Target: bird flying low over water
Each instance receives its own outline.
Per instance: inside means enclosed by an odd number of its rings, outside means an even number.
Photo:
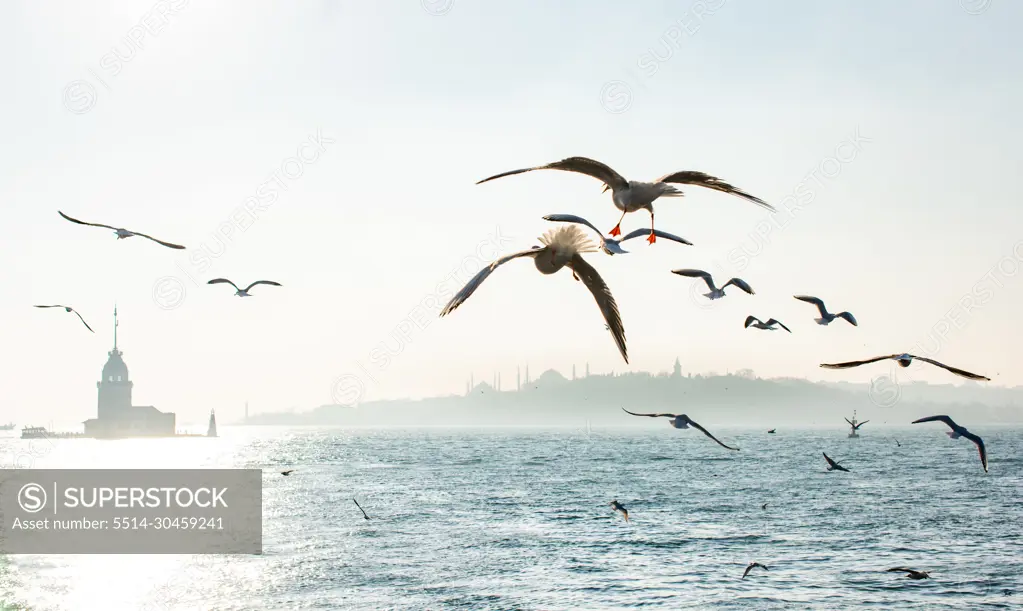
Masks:
[[[924,571],[918,571],[913,569],[901,567],[897,567],[888,569],[887,572],[896,572],[907,573],[905,577],[913,580],[928,579],[930,578],[929,573]]]
[[[854,326],[859,326],[853,315],[849,312],[845,311],[835,314],[828,312],[823,301],[817,297],[802,295],[795,295],[795,299],[816,305],[821,317],[814,320],[820,325],[828,325],[837,318],[842,318]]]
[[[294,472],[294,469],[288,469],[290,470],[280,471],[281,475],[285,476],[289,476],[290,474]]]
[[[852,427],[853,432],[857,431],[862,426],[868,422],[869,422],[869,420],[861,422],[855,423],[855,424],[847,418],[844,418],[848,424],[849,423]]]
[[[62,212],[58,210],[60,216],[69,221],[77,224],[96,227],[106,228],[114,231],[118,239],[123,239],[136,236],[143,237],[169,248],[176,249],[185,249],[184,246],[162,241],[145,234],[102,224],[84,222],[73,218],[66,215]]]
[[[650,243],[655,243],[654,217],[653,202],[660,197],[682,197],[684,193],[668,183],[689,184],[732,194],[752,202],[771,211],[776,209],[760,199],[713,176],[697,171],[682,171],[668,174],[652,182],[629,181],[605,164],[585,157],[571,157],[545,165],[504,172],[479,181],[477,185],[499,178],[542,169],[550,169],[574,172],[587,175],[602,181],[605,185],[604,192],[611,189],[613,202],[617,209],[622,211],[622,216],[616,226],[609,232],[611,236],[621,235],[620,224],[626,213],[633,212],[644,209],[650,212],[651,219],[651,229],[648,239]]]
[[[755,568],[759,567],[766,571],[769,570],[768,567],[757,562],[751,562],[746,568],[743,574],[743,579]]]
[[[830,471],[837,470],[842,471],[849,472],[849,469],[845,468],[835,461],[829,457],[828,457],[826,453],[822,453],[828,464],[827,470]]]
[[[626,522],[630,521],[628,515],[628,510],[616,500],[611,501],[610,505],[614,511],[621,512]]]
[[[670,418],[669,424],[675,428],[680,429],[687,429],[691,426],[699,430],[707,436],[723,447],[730,450],[739,451],[739,448],[729,446],[723,443],[715,437],[704,428],[684,414],[656,413],[634,413],[622,408],[627,413],[634,416],[655,417],[666,417]]]
[[[906,353],[874,357],[866,360],[831,364],[821,364],[819,367],[833,369],[845,369],[889,359],[894,360],[903,368],[908,367],[914,359],[922,361],[942,368],[962,377],[974,380],[990,381],[990,378],[946,365],[932,359],[913,355]]]
[[[700,278],[704,280],[711,292],[704,294],[704,296],[712,300],[721,298],[725,296],[725,288],[730,285],[734,285],[745,292],[751,295],[755,294],[753,290],[744,280],[737,278],[732,278],[719,289],[716,287],[711,274],[705,271],[693,269],[676,269],[671,272],[685,277]]]
[[[32,307],[41,308],[63,308],[67,312],[72,312],[76,314],[79,318],[83,324],[90,332],[94,332],[92,328],[88,325],[82,316],[77,311],[70,307],[62,305],[35,305]]]
[[[582,258],[581,253],[595,252],[596,248],[576,225],[568,225],[546,232],[540,239],[543,247],[533,246],[531,250],[522,251],[501,257],[477,273],[449,302],[440,312],[441,317],[451,313],[469,298],[482,283],[500,266],[514,259],[522,257],[532,257],[536,268],[541,274],[552,275],[564,267],[571,269],[576,280],[581,280],[594,297],[624,361],[628,363],[625,332],[617,304],[607,285],[594,268]]]
[[[776,429],[771,429],[768,431],[766,431],[770,434],[774,434],[776,433]]]
[[[370,519],[368,515],[361,506],[356,499],[353,498],[353,501],[363,514],[365,519],[368,520]]]
[[[620,247],[621,243],[648,233],[645,229],[638,229],[631,232],[620,239],[604,238],[602,234],[595,226],[585,219],[576,215],[564,214],[553,214],[544,216],[544,220],[556,222],[578,223],[593,229],[597,234],[600,240],[600,249],[609,255],[629,253]],[[693,244],[684,238],[659,230],[653,230],[654,235],[683,244],[692,246]]]
[[[774,331],[778,329],[773,325],[777,325],[791,333],[791,330],[778,320],[772,318],[765,322],[761,321],[750,314],[745,321],[744,328],[748,328],[752,326],[759,329]]]
[[[209,285],[226,283],[229,284],[236,289],[235,295],[241,297],[251,297],[249,290],[258,285],[283,286],[275,281],[263,280],[255,281],[248,285],[245,289],[241,289],[230,280],[223,278],[217,278],[207,282]]]
[[[947,415],[937,415],[923,418],[913,421],[913,424],[926,422],[937,421],[943,422],[949,426],[952,430],[946,434],[952,439],[957,439],[961,437],[967,438],[977,446],[981,462],[985,472],[988,472],[988,463],[985,445],[982,439],[978,436],[970,432],[964,427],[957,424]]]

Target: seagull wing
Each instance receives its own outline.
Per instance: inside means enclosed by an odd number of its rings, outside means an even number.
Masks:
[[[601,231],[586,219],[575,215],[565,214],[551,214],[543,217],[544,220],[555,222],[559,222],[576,223],[584,225],[592,229],[600,236],[602,241],[604,239]]]
[[[686,239],[670,233],[655,229],[653,232],[655,236],[683,244],[692,246],[693,244]],[[620,239],[619,242],[623,242],[627,240],[642,236],[647,236],[650,234],[650,230],[646,229],[636,229]]]
[[[793,297],[798,300],[816,305],[822,317],[827,316],[828,313],[824,303],[822,300],[816,297],[804,295],[797,295]]]
[[[533,249],[522,251],[501,257],[482,269],[455,295],[441,311],[439,315],[442,317],[452,312],[466,300],[489,276],[495,270],[501,265],[519,257],[530,256],[536,256],[543,248],[533,248]]]
[[[911,355],[914,359],[920,360],[945,369],[959,376],[974,380],[990,381],[990,378],[946,365],[934,360],[928,358]]]
[[[743,574],[743,580],[749,573],[754,568],[755,564],[751,564],[746,567],[746,568]]]
[[[914,569],[902,567],[896,567],[894,568],[887,569],[887,572],[892,572],[913,573],[918,572]]]
[[[77,310],[70,310],[73,311],[79,318],[85,327],[89,330],[94,333],[94,331],[87,323]]]
[[[985,472],[988,472],[988,464],[986,450],[983,440],[978,436],[965,430],[961,435],[973,442],[977,446],[980,458]]]
[[[748,328],[749,326],[755,322],[760,323],[761,321],[754,316],[750,315],[746,318],[746,319],[744,323],[744,328]]]
[[[244,291],[247,292],[253,287],[261,284],[275,286],[282,286],[281,284],[274,281],[264,280],[259,280],[252,283],[245,288]]]
[[[822,452],[823,455],[826,460],[831,467],[835,468],[839,468],[839,465],[832,459]]]
[[[954,431],[960,428],[948,415],[937,415],[935,416],[925,417],[913,421],[912,424],[936,421],[942,422],[949,426]]]
[[[702,278],[706,283],[709,289],[712,291],[716,289],[711,274],[705,271],[693,269],[679,269],[675,270],[672,270],[672,273],[693,278]]]
[[[102,224],[90,223],[75,219],[66,215],[62,212],[58,210],[59,215],[65,219],[71,222],[82,225],[98,227],[105,228],[116,231],[118,228]]]
[[[694,185],[735,195],[754,203],[771,211],[775,211],[775,208],[764,201],[718,178],[699,171],[680,171],[660,177],[656,182]]]
[[[625,412],[635,416],[658,417],[667,417],[674,418],[678,416],[676,414],[666,413],[637,413],[631,412],[622,408]]]
[[[782,328],[791,333],[791,331],[789,328],[779,321],[776,319],[772,318],[767,321],[766,325],[776,324],[780,326]]]
[[[626,188],[628,184],[627,180],[608,166],[600,162],[584,157],[571,157],[549,164],[506,172],[489,177],[476,183],[481,184],[499,178],[535,170],[552,169],[575,172],[587,175],[602,181],[613,189],[619,189]]]
[[[857,430],[864,425],[870,421],[868,420],[866,421],[860,422],[855,425],[855,427]]]
[[[729,446],[723,443],[715,437],[703,427],[694,421],[688,418],[688,423],[700,431],[723,447],[727,449],[735,451],[739,451],[739,449],[734,447]]]
[[[361,506],[356,499],[353,498],[353,501],[357,506],[363,514],[365,519],[370,519],[368,515]]]
[[[578,276],[594,297],[609,328],[624,360],[628,363],[625,333],[618,307],[614,298],[606,284],[595,269],[577,253],[567,264]]]
[[[176,249],[185,249],[185,246],[180,245],[167,242],[160,240],[148,235],[141,233],[136,232],[132,232],[135,236],[143,237],[162,245],[169,248]]]
[[[844,369],[851,368],[884,360],[894,358],[901,355],[895,354],[890,355],[881,356],[865,360],[830,364],[821,364],[819,367],[831,369]]]
[[[849,311],[844,311],[836,314],[836,316],[844,319],[854,326],[859,326],[855,318]]]
[[[225,283],[229,284],[233,287],[238,291],[240,290],[233,282],[225,278],[218,278],[207,281],[208,286],[209,285]]]
[[[739,278],[732,278],[722,286],[722,289],[730,285],[734,285],[742,290],[747,293],[751,295],[755,294],[754,291],[747,282]]]
[[[846,422],[850,424],[850,425],[854,425],[853,424],[848,418],[844,418]]]

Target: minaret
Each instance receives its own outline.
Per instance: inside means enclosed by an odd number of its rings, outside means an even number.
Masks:
[[[677,357],[674,364],[673,373],[673,377],[677,378],[681,377],[681,366],[680,362]]]
[[[576,367],[574,363],[572,366],[572,379],[573,381],[576,380]]]
[[[501,389],[501,383],[502,381],[500,372],[498,372],[497,377],[497,390],[500,391]]]
[[[527,385],[530,383],[529,369],[528,364],[527,364],[525,368],[525,381]]]
[[[590,377],[590,371],[589,364],[587,361],[585,368],[585,375],[587,378]]]
[[[470,389],[475,389],[474,376],[471,372],[470,377]]]
[[[245,406],[245,421],[247,422],[249,418],[249,406],[248,401],[246,401]]]
[[[517,366],[516,392],[517,391],[521,390],[521,368]]]

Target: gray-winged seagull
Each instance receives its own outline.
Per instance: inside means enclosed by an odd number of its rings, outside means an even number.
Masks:
[[[162,241],[151,236],[137,232],[102,224],[85,222],[73,218],[66,215],[62,212],[58,210],[60,216],[71,222],[82,225],[105,228],[109,229],[114,231],[118,239],[123,239],[136,236],[143,237],[169,248],[176,249],[185,249],[184,246]]]

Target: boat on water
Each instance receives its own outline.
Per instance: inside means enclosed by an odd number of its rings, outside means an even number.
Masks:
[[[21,439],[36,439],[73,438],[83,437],[84,433],[68,432],[50,432],[44,427],[22,427]]]
[[[854,415],[852,420],[845,418],[846,422],[850,425],[851,429],[847,437],[850,438],[859,438],[858,429],[869,421],[858,421],[856,417],[856,412],[854,409]]]
[[[0,425],[0,431],[9,431],[14,429],[16,425],[16,424],[12,422],[6,424]]]

